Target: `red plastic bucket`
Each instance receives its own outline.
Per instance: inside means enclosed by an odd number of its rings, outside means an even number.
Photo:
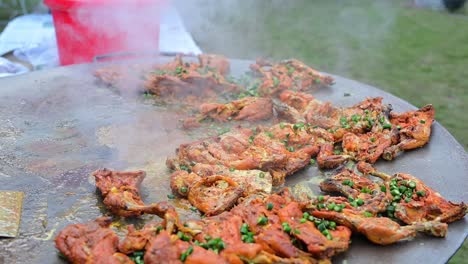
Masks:
[[[157,51],[159,40],[159,22],[160,12],[166,1],[161,0],[45,0],[45,4],[49,6],[52,12],[55,27],[60,60],[61,65],[91,62],[97,56],[114,53],[148,51]]]

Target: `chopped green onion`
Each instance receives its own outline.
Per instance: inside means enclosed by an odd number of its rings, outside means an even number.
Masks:
[[[416,183],[412,181],[411,180],[408,184],[408,186],[412,189],[416,188]]]
[[[265,173],[264,172],[260,172],[259,175],[260,178],[264,178],[265,177]]]
[[[184,186],[180,188],[180,192],[182,193],[186,193],[188,190],[188,188]]]
[[[324,201],[324,196],[323,195],[319,195],[318,197],[318,201],[321,201],[319,202]]]
[[[257,223],[259,225],[266,225],[268,222],[268,218],[264,216],[262,216],[258,218]]]
[[[359,199],[356,199],[356,202],[358,206],[360,206],[364,204],[364,202],[361,198],[357,198]]]
[[[366,217],[371,217],[374,215],[371,213],[366,211],[362,214]]]
[[[342,207],[338,205],[335,205],[333,209],[333,210],[337,212],[341,212],[342,211]]]
[[[182,262],[186,262],[185,261],[189,255],[191,255],[193,252],[193,246],[189,246],[189,247],[186,251],[181,254],[180,259]]]
[[[392,125],[388,123],[387,123],[383,125],[383,129],[391,129]]]
[[[273,209],[274,205],[272,203],[268,203],[266,206],[267,210],[271,211]]]
[[[293,232],[296,234],[300,234],[301,233],[300,230],[296,229],[295,228]]]
[[[313,165],[317,162],[313,159],[310,159],[310,164]]]
[[[303,218],[301,218],[300,221],[300,223],[306,223],[307,219]]]
[[[417,191],[416,194],[421,197],[425,196],[425,192],[421,190],[422,191]]]
[[[172,194],[168,194],[167,197],[169,199],[175,199],[175,196]]]
[[[425,120],[421,120],[419,121],[421,124],[425,124],[427,122]]]
[[[283,222],[282,225],[284,231],[288,233],[291,232],[291,228],[289,224],[287,222]]]

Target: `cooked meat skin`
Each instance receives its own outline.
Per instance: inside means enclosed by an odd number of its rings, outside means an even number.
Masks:
[[[224,122],[230,120],[236,120],[257,121],[269,119],[273,116],[273,104],[271,98],[250,97],[246,97],[241,99],[229,102],[225,104],[215,103],[205,103],[200,106],[200,115],[197,119],[211,118],[215,120]]]
[[[383,156],[384,159],[391,160],[395,158],[400,152],[417,148],[424,146],[429,141],[431,132],[431,126],[434,120],[435,111],[432,105],[427,105],[415,111],[410,111],[399,114],[395,113],[390,113],[390,122],[395,126],[400,128],[398,135],[399,135],[399,143],[385,149]]]
[[[155,70],[149,73],[144,84],[145,88],[151,93],[166,100],[176,100],[182,98],[192,97],[199,98],[215,98],[219,92],[233,91],[238,90],[237,86],[226,81],[223,74],[229,69],[229,64],[227,60],[219,56],[213,55],[201,55],[199,58],[200,63],[184,62],[181,56],[176,56],[175,60],[164,65],[157,66]]]
[[[125,172],[113,171],[106,169],[101,169],[92,173],[96,180],[96,187],[100,190],[102,195],[104,198],[103,202],[106,206],[113,214],[124,217],[132,217],[139,216],[145,213],[150,214],[163,215],[165,211],[164,205],[160,203],[145,205],[141,199],[139,192],[140,185],[145,176],[145,172],[141,171]]]
[[[446,223],[450,223],[463,218],[467,212],[467,205],[462,202],[458,204],[448,201],[435,191],[419,179],[411,175],[404,173],[397,173],[393,176],[378,171],[368,163],[360,162],[357,167],[361,172],[382,178],[385,182],[386,187],[389,191],[394,185],[397,188],[404,188],[408,190],[400,194],[389,194],[394,200],[397,195],[402,199],[395,205],[395,217],[407,224],[415,224],[430,221],[438,221]]]
[[[231,179],[220,175],[214,175],[205,177],[196,182],[193,186],[190,187],[188,194],[188,201],[199,210],[209,216],[218,214],[227,210],[234,206],[238,199],[242,196],[243,190],[238,184]]]
[[[116,234],[108,227],[112,222],[111,218],[103,217],[84,224],[73,224],[68,226],[61,230],[55,239],[56,246],[69,261],[73,263],[107,263],[111,264],[128,263],[134,263],[126,255],[117,252],[118,238]]]

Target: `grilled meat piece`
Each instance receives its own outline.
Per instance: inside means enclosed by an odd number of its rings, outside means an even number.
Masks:
[[[348,169],[346,169],[331,177],[326,179],[320,183],[320,189],[325,192],[339,193],[347,197],[356,211],[371,213],[374,217],[377,213],[385,212],[388,206],[392,201],[390,193],[386,188],[382,188],[379,184],[366,177],[361,176]]]
[[[145,205],[141,199],[139,191],[140,185],[145,176],[145,172],[141,171],[125,172],[113,171],[106,169],[101,169],[93,172],[96,182],[96,187],[100,190],[103,197],[103,202],[106,206],[113,214],[124,217],[132,217],[139,216],[143,214],[155,214],[162,217],[166,211],[166,205],[163,203],[158,203],[147,205]]]
[[[218,121],[239,120],[256,121],[270,119],[273,115],[273,106],[271,98],[251,97],[246,97],[241,99],[229,102],[225,104],[215,103],[205,103],[200,106],[200,117],[196,118],[200,120],[208,117]]]
[[[224,75],[228,74],[230,70],[230,66],[229,62],[227,58],[221,55],[213,54],[199,54],[198,57],[199,63],[201,68],[207,68],[207,67],[216,69],[220,74]]]
[[[385,217],[377,217],[370,212],[357,209],[344,197],[334,197],[324,196],[312,202],[310,213],[313,217],[334,221],[366,236],[371,242],[382,245],[387,245],[395,243],[399,241],[411,239],[416,236],[417,232],[425,232],[437,237],[445,237],[448,225],[439,221],[432,221],[415,223],[411,225],[401,226],[397,223],[389,218]]]
[[[138,251],[144,250],[149,240],[153,237],[157,235],[160,231],[164,229],[164,223],[155,222],[151,223],[145,225],[142,229],[136,230],[132,224],[127,227],[127,234],[121,242],[120,242],[118,247],[119,251],[125,254],[129,254]]]
[[[278,129],[259,128],[254,130],[240,128],[229,132],[218,137],[202,140],[187,144],[182,144],[177,151],[177,157],[168,160],[167,164],[171,169],[190,168],[195,164],[221,165],[237,170],[261,170],[265,172],[269,172],[273,177],[273,186],[277,186],[283,183],[285,177],[303,168],[309,164],[311,156],[315,154],[320,147],[316,146],[326,140],[326,132],[318,130],[305,131],[305,126],[295,128],[293,125],[288,125],[280,124]],[[295,135],[299,133],[304,134],[311,134],[303,138]],[[284,132],[278,131],[284,128]],[[291,145],[288,144],[291,138]],[[286,131],[290,131],[289,136]]]
[[[417,178],[411,175],[403,173],[396,173],[393,177],[382,172],[379,172],[369,164],[362,162],[358,164],[358,169],[364,173],[373,175],[381,178],[385,180],[385,185],[391,196],[394,203],[390,209],[390,214],[405,223],[410,224],[415,224],[430,221],[438,221],[446,223],[450,223],[458,220],[464,217],[467,211],[467,205],[462,202],[458,204],[445,200],[442,196]]]
[[[124,254],[118,252],[117,249],[119,238],[109,227],[113,219],[106,217],[102,217],[84,224],[73,224],[68,226],[61,230],[55,239],[55,244],[62,254],[72,263],[113,263],[118,264],[127,263],[129,264],[134,262]]]
[[[158,66],[151,72],[147,76],[144,85],[149,92],[159,97],[167,99],[174,99],[195,96],[193,97],[214,98],[221,92],[234,91],[238,89],[237,86],[229,82],[224,78],[223,73],[227,70],[229,63],[223,58],[213,55],[199,56],[200,63],[184,62],[181,56],[176,56],[175,60],[162,66]]]
[[[392,130],[385,129],[385,130],[378,132],[370,132],[363,134],[356,134],[348,133],[344,134],[342,144],[343,151],[344,155],[351,156],[353,160],[359,161],[363,161],[371,163],[375,163],[383,154],[384,150],[391,146],[394,140],[395,136]]]
[[[162,230],[158,235],[152,238],[148,243],[144,257],[144,263],[186,263],[190,264],[201,263],[211,263],[215,264],[222,263],[227,263],[227,261],[214,252],[193,244],[180,240],[176,235],[172,235],[168,232]]]
[[[370,131],[379,132],[389,125],[388,116],[392,106],[382,104],[382,97],[368,98],[361,102],[353,106],[344,108],[333,107],[330,102],[323,102],[316,99],[311,95],[299,92],[289,91],[285,91],[278,96],[282,102],[290,107],[274,108],[283,116],[290,117],[290,119],[298,119],[297,115],[301,116],[312,126],[317,126],[329,130],[333,135],[336,142],[340,142],[345,133],[362,134]],[[286,113],[284,112],[293,109],[292,113]]]
[[[387,160],[393,160],[400,152],[417,148],[424,146],[429,140],[431,132],[431,126],[434,120],[435,111],[432,105],[427,105],[415,111],[410,111],[399,114],[394,112],[390,114],[390,123],[399,129],[399,140],[398,144],[386,148],[382,157]]]
[[[238,199],[242,196],[243,190],[239,185],[230,178],[219,175],[205,177],[196,182],[194,185],[190,187],[188,194],[188,199],[190,203],[202,212],[209,216],[218,214],[229,209],[234,206]]]
[[[258,89],[261,96],[276,95],[285,90],[303,91],[330,85],[334,82],[333,78],[320,73],[298,60],[292,59],[273,64],[263,60],[259,60],[254,64],[249,67],[260,76],[262,80],[262,83]]]
[[[293,229],[292,235],[297,239],[303,242],[307,246],[307,251],[320,258],[328,258],[340,252],[346,251],[348,249],[351,235],[351,230],[343,226],[338,226],[335,230],[329,231],[331,239],[327,238],[320,230],[319,231],[313,222],[309,221],[301,222],[303,218],[303,213],[300,206],[297,202],[291,202],[279,210],[278,211],[278,215],[281,222],[286,223]]]

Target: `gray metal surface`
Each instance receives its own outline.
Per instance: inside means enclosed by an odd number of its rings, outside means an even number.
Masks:
[[[100,216],[105,212],[89,175],[93,170],[103,167],[118,169],[145,169],[148,175],[143,184],[144,200],[150,202],[165,200],[169,191],[168,172],[164,165],[165,157],[173,154],[175,149],[180,143],[192,140],[189,135],[178,129],[176,120],[183,116],[183,112],[169,112],[164,108],[143,100],[129,89],[120,95],[105,87],[97,85],[91,72],[100,65],[75,65],[8,78],[0,79],[0,190],[12,190],[26,192],[19,237],[15,239],[0,239],[0,263],[59,263],[64,262],[57,256],[53,241],[58,230],[71,223],[84,222]],[[386,173],[407,172],[419,177],[449,200],[456,202],[468,201],[468,157],[463,148],[439,123],[435,122],[430,143],[421,149],[408,152],[391,162],[379,161],[376,166]],[[350,250],[334,259],[334,263],[445,263],[462,243],[468,232],[468,222],[466,218],[449,226],[448,237],[441,239],[421,235],[413,240],[386,247],[374,245],[359,236],[354,236]],[[369,96],[383,96],[386,103],[391,103],[396,111],[411,110],[415,107],[387,93],[367,85],[336,76],[336,84],[330,89],[319,90],[315,94],[317,98],[331,101],[336,105],[349,106]],[[286,183],[295,190],[309,187],[317,193],[317,184],[325,174],[312,167],[288,178]],[[244,61],[232,61],[232,71],[234,75],[246,72],[249,63]],[[180,208],[188,208],[184,202],[172,201]],[[167,57],[158,62],[168,61]],[[343,96],[348,92],[352,96]]]

